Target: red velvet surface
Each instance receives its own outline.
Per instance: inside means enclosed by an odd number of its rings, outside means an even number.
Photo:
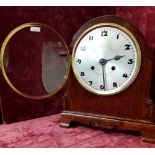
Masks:
[[[57,30],[62,36],[65,40],[68,46],[71,41],[73,37],[76,32],[83,24],[89,20],[98,16],[106,15],[111,14],[117,15],[127,19],[135,25],[141,30],[145,37],[151,48],[146,52],[150,52],[152,56],[154,48],[154,43],[155,35],[153,34],[155,30],[154,29],[155,7],[0,7],[0,20],[1,18],[0,27],[0,43],[2,43],[4,39],[11,30],[20,25],[27,22],[40,22],[51,26]],[[10,123],[38,117],[52,114],[60,112],[62,109],[60,96],[65,93],[63,91],[59,93],[53,98],[46,100],[41,101],[31,100],[26,99],[18,95],[14,92],[9,87],[4,80],[2,75],[0,75],[0,82],[1,104],[4,122]],[[152,88],[154,87],[155,80],[153,80]],[[153,88],[153,95],[155,89]]]
[[[146,147],[150,148],[154,148],[155,144],[143,143],[141,137],[129,134],[122,133],[109,131],[108,130],[104,130],[89,128],[83,126],[79,126],[75,128],[63,128],[59,127],[60,123],[60,115],[53,115],[26,121],[10,124],[5,124],[0,126],[0,146],[1,148],[16,147],[21,148],[19,147],[30,148],[36,147],[43,148],[106,148],[119,148],[132,148],[130,147],[137,148],[146,148]]]

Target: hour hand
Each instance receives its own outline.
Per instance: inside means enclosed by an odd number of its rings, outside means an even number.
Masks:
[[[117,60],[118,60],[125,56],[126,55],[119,56],[121,55],[117,55],[112,59]]]
[[[106,61],[117,60],[118,60],[125,56],[126,55],[119,56],[121,55],[116,55],[114,58],[106,60]]]

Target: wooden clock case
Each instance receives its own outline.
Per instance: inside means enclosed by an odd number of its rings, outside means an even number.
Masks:
[[[90,21],[80,28],[74,37],[72,42],[70,46],[70,51],[72,51],[75,42],[84,31],[95,24],[102,23],[114,23],[123,26],[127,29],[134,35],[138,42],[141,50],[142,60],[141,67],[138,75],[134,82],[125,90],[115,95],[107,96],[101,96],[93,94],[84,89],[78,82],[75,77],[71,68],[69,78],[67,84],[67,89],[65,98],[63,106],[63,111],[61,114],[61,127],[69,127],[72,122],[78,122],[83,124],[101,128],[113,129],[124,130],[130,130],[139,131],[142,135],[143,141],[155,143],[155,106],[153,100],[151,100],[151,91],[152,69],[152,63],[151,58],[149,54],[149,49],[145,40],[143,36],[139,30],[127,21],[118,17],[114,16],[103,16]]]

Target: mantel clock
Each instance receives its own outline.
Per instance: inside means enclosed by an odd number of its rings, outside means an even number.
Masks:
[[[152,64],[149,54],[149,49],[143,36],[137,28],[124,19],[114,16],[103,16],[94,19],[88,22],[81,27],[75,35],[70,46],[70,50],[72,53],[72,69],[69,76],[69,83],[67,86],[66,98],[64,104],[64,109],[61,115],[61,126],[65,127],[69,127],[72,121],[101,128],[124,130],[133,130],[142,132],[143,141],[155,142],[155,118],[154,103],[150,98],[151,90]]]

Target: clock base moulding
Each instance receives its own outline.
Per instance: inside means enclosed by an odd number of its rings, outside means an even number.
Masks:
[[[149,121],[140,120],[128,119],[124,119],[116,117],[112,117],[101,115],[103,116],[98,115],[88,114],[84,113],[67,111],[63,111],[62,116],[61,122],[60,126],[63,127],[67,128],[70,127],[72,122],[77,122],[81,123],[85,125],[96,127],[104,129],[111,129],[124,130],[131,131],[129,130],[135,131],[139,131],[142,135],[142,139],[144,142],[155,143],[155,123],[153,123]]]

